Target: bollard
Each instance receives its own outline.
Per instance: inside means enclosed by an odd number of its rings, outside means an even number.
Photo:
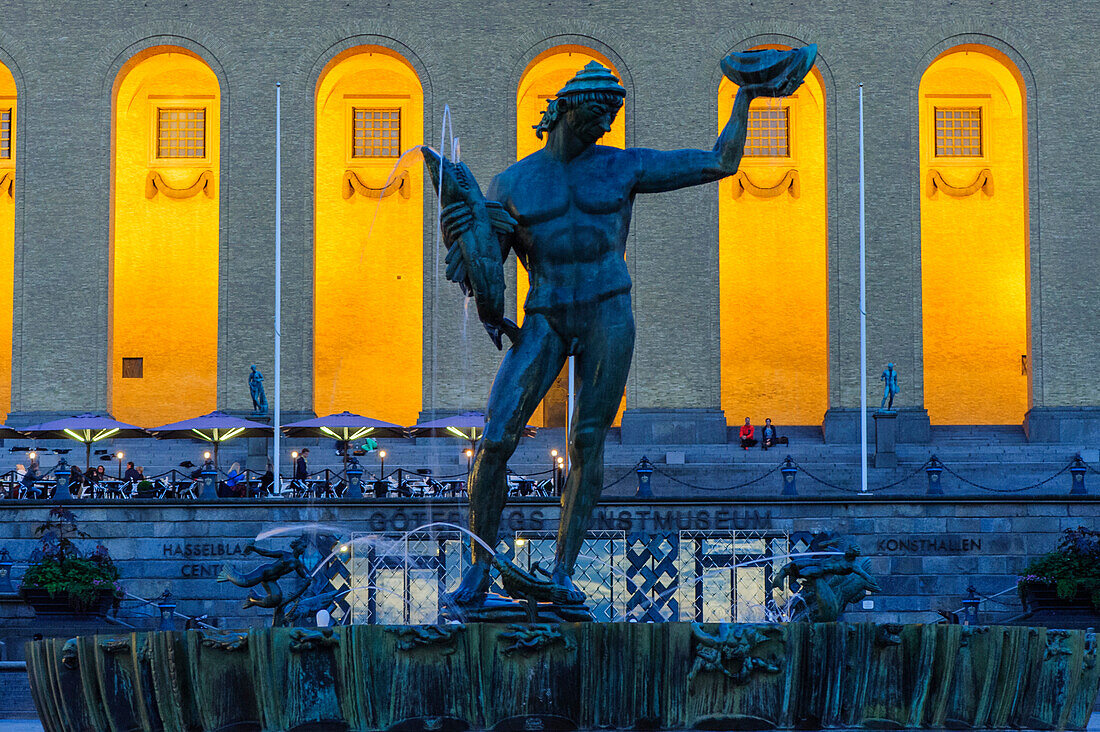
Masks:
[[[943,495],[941,476],[943,470],[943,466],[936,456],[933,455],[925,468],[928,480],[927,495]]]
[[[7,549],[0,549],[0,594],[14,594],[15,591],[11,583],[11,570],[14,564]]]
[[[55,473],[56,487],[54,496],[54,500],[61,501],[74,500],[69,487],[70,479],[70,469],[64,457],[61,457],[55,469]]]
[[[781,494],[785,496],[797,496],[796,483],[796,478],[798,470],[794,463],[792,458],[788,455],[784,460],[783,466],[779,469],[782,475],[782,489]]]
[[[170,631],[175,629],[174,624],[175,612],[177,605],[173,600],[169,590],[165,589],[164,593],[157,599],[156,603],[159,613],[159,623],[158,630],[163,631]]]
[[[961,625],[972,626],[978,625],[978,610],[981,600],[973,586],[968,586],[967,590],[968,596],[962,601],[963,611],[961,614]]]
[[[1087,470],[1087,466],[1082,459],[1080,454],[1076,454],[1072,464],[1069,469],[1072,479],[1070,495],[1087,495],[1087,491],[1085,485],[1085,474]]]
[[[647,456],[643,456],[636,470],[638,481],[638,488],[636,493],[636,497],[643,498],[653,498],[651,486],[651,476],[654,471],[653,467]]]
[[[356,460],[354,463],[349,464],[346,470],[347,481],[348,485],[343,495],[344,499],[355,500],[363,499],[362,483],[363,469]]]
[[[204,465],[201,473],[201,477],[203,484],[202,492],[200,496],[200,500],[204,500],[213,501],[219,498],[217,491],[218,475],[217,471],[212,460],[207,460]]]

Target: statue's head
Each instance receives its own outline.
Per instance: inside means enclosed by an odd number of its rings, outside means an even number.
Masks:
[[[301,555],[306,549],[308,545],[308,539],[304,536],[299,536],[291,542],[290,548],[295,555]]]
[[[564,119],[579,137],[589,144],[594,143],[608,131],[625,98],[625,90],[611,71],[600,63],[592,61],[571,79],[566,84],[549,103],[539,123],[534,128],[539,139]]]
[[[895,369],[895,364],[891,362],[892,363],[888,363],[887,368],[887,369],[892,371],[893,370]]]

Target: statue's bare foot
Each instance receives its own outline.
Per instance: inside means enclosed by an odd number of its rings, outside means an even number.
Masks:
[[[460,606],[479,605],[486,595],[491,582],[490,563],[475,563],[465,572],[459,585],[454,592],[450,593],[450,599],[453,604]]]

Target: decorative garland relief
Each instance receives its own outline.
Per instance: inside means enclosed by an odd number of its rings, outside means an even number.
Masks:
[[[958,198],[971,196],[981,190],[988,196],[992,196],[994,192],[993,176],[990,169],[986,168],[980,171],[972,183],[962,186],[955,186],[947,182],[943,177],[940,171],[933,169],[929,170],[927,185],[927,195],[932,198],[939,189],[947,195]]]
[[[778,183],[772,186],[761,186],[753,182],[744,170],[739,170],[733,177],[732,197],[736,200],[740,200],[746,191],[757,198],[775,198],[787,191],[792,199],[798,199],[801,193],[800,178],[797,169],[788,169]]]
[[[164,178],[160,172],[155,170],[148,173],[146,181],[145,194],[147,199],[153,199],[159,192],[167,197],[175,199],[187,199],[195,196],[201,191],[209,198],[214,198],[213,174],[210,170],[203,171],[191,185],[180,188],[171,186]]]
[[[408,170],[403,170],[398,175],[391,177],[382,187],[373,187],[366,184],[354,170],[347,170],[344,174],[341,189],[343,198],[348,199],[357,193],[362,196],[375,199],[382,199],[399,192],[404,200],[411,196]]]

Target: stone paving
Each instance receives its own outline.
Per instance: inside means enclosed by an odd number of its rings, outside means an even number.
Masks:
[[[43,732],[43,728],[37,720],[0,720],[0,732]],[[1087,732],[1100,732],[1100,714],[1093,714],[1089,721],[1087,728]]]

